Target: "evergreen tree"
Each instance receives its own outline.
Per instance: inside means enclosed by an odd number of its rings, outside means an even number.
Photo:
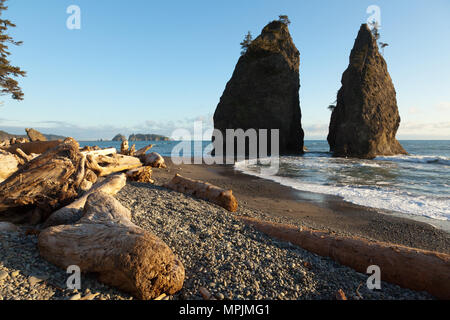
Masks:
[[[290,21],[287,15],[279,15],[279,21],[287,25],[288,26],[289,26],[291,22]]]
[[[12,98],[18,100],[23,100],[24,95],[16,80],[11,77],[25,76],[26,72],[22,70],[18,67],[11,65],[7,57],[11,54],[8,50],[8,45],[10,44],[18,46],[22,44],[22,42],[13,40],[7,33],[9,27],[15,27],[15,24],[8,20],[2,19],[1,18],[2,13],[8,8],[5,4],[6,0],[0,0],[0,95],[7,95],[11,94]]]
[[[247,51],[247,50],[250,45],[252,41],[252,36],[250,31],[249,30],[243,41],[240,43],[241,47],[241,55],[244,55]]]
[[[370,23],[371,30],[372,28],[372,33],[376,41],[378,41],[380,38],[379,27],[379,23],[375,20]]]

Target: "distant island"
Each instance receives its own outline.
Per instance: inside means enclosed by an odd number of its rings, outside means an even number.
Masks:
[[[133,134],[129,136],[128,141],[170,141],[170,138],[162,135],[152,134]],[[125,136],[121,134],[117,134],[112,140],[113,141],[122,141],[127,140]]]

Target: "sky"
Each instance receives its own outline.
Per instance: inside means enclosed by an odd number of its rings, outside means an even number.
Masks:
[[[80,140],[111,139],[115,134],[152,133],[171,136],[174,130],[184,128],[192,130],[195,121],[203,121],[204,129],[212,127],[212,116],[240,55],[240,43],[248,30],[256,37],[265,25],[282,14],[289,15],[291,35],[301,55],[300,76],[300,101],[305,139],[326,139],[330,115],[327,106],[335,100],[343,72],[347,67],[350,52],[360,26],[377,13],[366,9],[374,4],[379,10],[381,41],[389,44],[384,53],[397,94],[401,122],[397,137],[401,139],[450,139],[450,0],[395,0],[383,1],[347,0],[289,1],[285,0],[169,1],[137,0],[123,1],[93,0],[9,0],[9,9],[2,15],[18,25],[9,32],[15,39],[25,42],[22,46],[11,48],[11,62],[27,71],[27,77],[19,80],[25,94],[25,101],[16,102],[8,96],[0,96],[0,130],[23,135],[25,127],[34,127],[43,132],[75,137]],[[81,29],[69,29],[67,8],[72,5],[80,7]]]

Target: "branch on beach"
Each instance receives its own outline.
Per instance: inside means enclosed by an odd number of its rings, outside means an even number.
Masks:
[[[110,175],[110,174],[124,171],[141,167],[142,165],[141,161],[138,158],[130,156],[115,154],[113,156],[109,157],[101,155],[95,156],[88,154],[87,157],[87,167],[93,171],[99,176],[102,177]]]
[[[41,232],[38,239],[38,246],[41,255],[50,262],[64,269],[71,265],[78,265],[83,272],[90,273],[97,273],[101,282],[120,289],[130,293],[139,299],[154,299],[164,294],[172,295],[182,288],[185,275],[185,270],[180,260],[164,242],[151,233],[131,223],[131,212],[123,206],[113,197],[102,192],[95,192],[88,197],[84,209],[84,215],[76,225],[65,225],[50,227]]]
[[[229,211],[233,212],[237,211],[238,205],[236,198],[232,195],[232,190],[225,190],[211,184],[204,182],[183,177],[177,174],[171,181],[164,185],[166,187],[173,190],[193,196],[202,199],[209,201],[222,207]]]
[[[134,156],[136,157],[140,157],[145,155],[149,149],[150,150],[155,145],[151,144],[149,145],[144,147],[135,152]]]
[[[350,267],[358,272],[365,273],[370,265],[376,265],[380,267],[383,280],[417,291],[426,291],[441,299],[450,299],[450,255],[442,253],[418,249],[376,241],[369,241],[364,238],[340,236],[321,231],[317,231],[304,228],[300,229],[295,226],[264,221],[248,217],[238,217],[245,223],[270,236],[299,246],[304,249],[322,256],[328,257],[343,265]]]

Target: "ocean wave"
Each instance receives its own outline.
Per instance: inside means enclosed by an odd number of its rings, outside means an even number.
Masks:
[[[383,161],[404,162],[414,163],[429,164],[437,164],[441,165],[450,166],[450,157],[438,156],[415,155],[405,155],[403,156],[383,156],[377,157],[373,160]]]
[[[439,220],[450,221],[450,198],[442,198],[438,199],[422,196],[417,196],[410,193],[391,189],[381,183],[379,186],[364,186],[344,185],[342,186],[307,183],[291,177],[269,176],[262,175],[258,172],[251,170],[246,167],[245,162],[240,162],[235,164],[235,169],[246,174],[277,182],[283,185],[291,187],[297,190],[336,196],[340,197],[345,201],[368,207],[387,210],[407,214],[426,217]]]

